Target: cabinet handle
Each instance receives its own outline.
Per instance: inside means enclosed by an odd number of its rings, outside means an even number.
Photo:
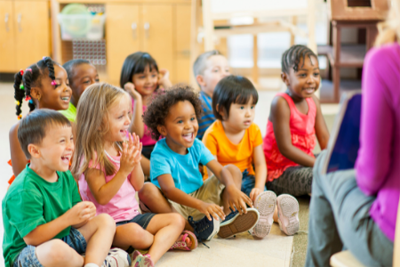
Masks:
[[[7,12],[5,15],[5,24],[6,32],[9,32],[10,28],[9,30],[8,20],[9,22],[9,15]]]
[[[144,26],[146,38],[149,38],[149,33],[150,25],[147,21],[145,24],[144,22]]]
[[[20,13],[19,12],[17,21],[18,23],[18,28],[19,32],[22,32],[21,22],[22,18],[22,14]]]
[[[131,26],[133,37],[135,40],[137,37],[137,24],[136,23],[132,23]]]

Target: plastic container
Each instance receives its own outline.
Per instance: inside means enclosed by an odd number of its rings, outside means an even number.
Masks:
[[[101,40],[104,35],[104,31],[105,15],[100,15],[98,14],[94,15],[90,14],[58,14],[58,20],[60,24],[61,28],[61,39],[64,40],[80,39],[95,40]]]

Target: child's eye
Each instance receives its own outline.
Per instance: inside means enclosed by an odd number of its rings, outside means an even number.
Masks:
[[[219,72],[219,69],[214,69],[213,72]]]
[[[72,137],[71,136],[70,141],[73,141],[75,139]]]
[[[152,77],[153,78],[157,77],[157,75],[153,74]]]
[[[189,120],[193,121],[197,118],[193,117]]]
[[[92,81],[88,80],[83,82],[86,84],[92,83],[90,82]]]
[[[251,106],[251,109],[254,109],[255,107],[256,106]]]
[[[243,110],[244,108],[244,106],[242,106],[239,108]]]
[[[314,72],[314,76],[317,77],[319,76],[319,73],[316,72],[315,74]]]
[[[184,120],[180,120],[176,122],[179,123],[179,124],[184,122],[182,121]]]
[[[100,79],[97,78],[96,80],[95,78],[95,82],[98,83],[100,82]]]
[[[64,143],[65,141],[65,139],[61,139],[60,142],[60,143]]]

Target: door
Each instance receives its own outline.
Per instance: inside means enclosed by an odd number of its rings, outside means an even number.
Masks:
[[[14,1],[14,15],[15,51],[15,55],[17,67],[19,69],[25,68],[43,58],[43,56],[50,56],[50,43],[49,10],[48,1]]]
[[[15,58],[15,50],[14,46],[15,42],[14,38],[13,11],[13,6],[12,8],[13,3],[10,1],[0,1],[0,72],[16,72],[17,68]]]
[[[139,28],[139,6],[132,4],[106,4],[106,11],[107,16],[106,21],[106,34],[107,56],[107,73],[109,82],[119,87],[120,74],[124,60],[130,54],[139,51],[139,41],[141,38]]]
[[[172,14],[173,9],[171,4],[146,4],[142,6],[142,15],[141,32],[143,33],[142,46],[143,51],[150,53],[157,63],[159,68],[165,68],[169,70],[170,74],[170,78],[173,83],[175,80],[175,76],[173,62],[173,21]]]
[[[177,5],[175,9],[175,37],[175,52],[174,50],[175,58],[175,81],[178,82],[190,83],[190,75],[193,75],[192,66],[191,67],[190,57],[191,49],[190,51],[191,25],[191,5]]]

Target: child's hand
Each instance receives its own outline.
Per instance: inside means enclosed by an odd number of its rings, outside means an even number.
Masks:
[[[66,212],[67,218],[68,221],[69,219],[69,225],[75,225],[91,219],[96,215],[96,208],[92,202],[88,201],[82,201],[77,204],[71,208],[71,209]]]
[[[205,214],[207,218],[211,221],[211,215],[214,219],[219,220],[218,216],[219,217],[223,220],[225,219],[225,215],[223,211],[223,208],[215,204],[211,204],[209,203],[203,202],[200,207],[199,210],[201,213]]]
[[[166,69],[160,69],[159,72],[159,77],[158,84],[162,86],[166,89],[172,86],[172,84],[169,79],[169,75],[170,75],[168,70]]]
[[[230,208],[233,210],[237,209],[238,211],[241,216],[244,212],[246,215],[247,211],[247,208],[246,203],[251,207],[253,207],[253,204],[250,198],[245,194],[238,189],[237,189],[235,185],[231,185],[225,188],[226,191],[227,189],[227,198]]]
[[[133,99],[137,100],[141,98],[141,96],[135,89],[135,87],[133,83],[129,82],[124,85],[124,87],[125,91],[129,93]]]
[[[264,191],[264,190],[257,188],[253,188],[250,193],[250,199],[251,199],[254,204],[255,202],[255,201],[258,195]]]
[[[122,145],[123,145],[122,153],[120,161],[120,170],[118,171],[125,173],[126,175],[130,174],[137,165],[138,163],[140,165],[142,144],[141,144],[137,135],[133,133],[133,137],[129,132],[129,139],[128,141],[123,143]]]

